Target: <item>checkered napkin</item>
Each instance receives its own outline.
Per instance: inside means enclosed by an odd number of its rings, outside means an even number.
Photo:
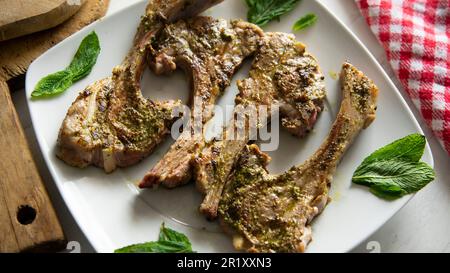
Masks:
[[[355,0],[358,6],[369,25],[385,49],[391,65],[404,88],[427,123],[439,140],[444,149],[450,154],[450,0]]]

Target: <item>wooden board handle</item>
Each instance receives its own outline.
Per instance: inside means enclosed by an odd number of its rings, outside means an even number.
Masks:
[[[65,246],[66,242],[64,234],[56,214],[34,162],[10,95],[7,83],[0,80],[0,201],[0,252],[21,252],[25,251],[40,252],[48,252],[62,250]]]

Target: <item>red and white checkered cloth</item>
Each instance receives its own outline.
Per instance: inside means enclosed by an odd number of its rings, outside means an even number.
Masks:
[[[386,50],[388,60],[396,73],[401,83],[415,105],[420,111],[425,120],[437,137],[445,150],[450,154],[450,0],[355,0],[358,6],[372,30]]]

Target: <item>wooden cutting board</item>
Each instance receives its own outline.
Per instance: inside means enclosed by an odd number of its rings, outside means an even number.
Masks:
[[[8,40],[14,38],[19,37],[57,26],[71,17],[78,11],[85,2],[85,0],[17,0],[13,1],[9,0],[0,0],[0,29],[0,41]]]
[[[51,29],[0,42],[0,145],[1,149],[0,156],[0,252],[20,252],[27,251],[38,252],[57,251],[65,248],[65,236],[30,151],[19,120],[11,99],[8,82],[24,74],[32,61],[48,49],[68,36],[101,17],[105,14],[110,0],[86,0],[85,4],[71,17],[63,23]],[[0,0],[1,13],[8,4],[18,1]],[[32,0],[35,3],[40,2],[55,3],[59,1]]]

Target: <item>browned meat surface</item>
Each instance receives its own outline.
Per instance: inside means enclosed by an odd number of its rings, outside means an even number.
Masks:
[[[197,17],[192,19],[179,21],[166,27],[154,42],[155,51],[151,60],[153,70],[158,74],[169,73],[179,67],[185,70],[191,77],[192,92],[191,105],[193,118],[196,112],[199,116],[199,122],[194,123],[196,130],[185,130],[162,159],[146,175],[139,186],[145,188],[160,184],[170,188],[178,186],[189,181],[191,177],[191,162],[193,155],[197,154],[204,145],[202,127],[212,116],[212,109],[218,96],[222,94],[225,88],[229,86],[232,77],[245,58],[253,54],[256,50],[263,33],[260,28],[252,24],[237,20],[229,22],[225,20],[208,17]]]
[[[93,165],[104,168],[105,172],[111,172],[118,167],[128,166],[136,163],[150,154],[156,145],[160,143],[169,130],[172,120],[172,109],[178,105],[178,101],[156,102],[147,99],[142,96],[140,86],[140,81],[148,53],[151,48],[151,41],[167,22],[172,22],[180,18],[193,16],[222,0],[150,0],[134,40],[134,45],[121,65],[114,68],[113,76],[99,81],[86,88],[78,97],[69,110],[60,130],[56,152],[57,156],[69,164],[78,167]]]
[[[249,116],[253,116],[251,105],[254,109],[262,105],[270,107],[274,105],[279,106],[282,125],[295,135],[302,136],[312,129],[316,121],[317,115],[322,111],[325,94],[324,78],[315,59],[305,51],[304,45],[296,41],[292,35],[281,33],[267,33],[262,41],[262,45],[256,56],[248,78],[238,82],[239,93],[236,99],[235,113],[245,118],[240,124],[232,120],[221,140],[212,143],[202,151],[201,155],[196,158],[194,164],[198,189],[206,195],[200,207],[200,211],[210,219],[214,219],[217,215],[217,210],[225,182],[238,156],[248,142],[252,133],[256,133],[256,127],[265,125],[268,119],[255,123],[250,124]],[[249,111],[242,113],[242,109]],[[227,136],[235,136],[233,139]]]
[[[219,209],[221,220],[227,231],[234,234],[234,244],[236,248],[254,252],[303,252],[311,239],[311,230],[310,223],[324,208],[328,201],[328,192],[333,175],[340,160],[349,146],[362,129],[368,127],[375,118],[376,103],[378,88],[361,72],[347,62],[343,67],[341,78],[343,93],[343,99],[340,110],[328,136],[319,149],[304,164],[292,168],[285,173],[277,176],[270,175],[265,168],[269,160],[268,156],[260,152],[257,146],[246,147],[235,169],[226,185]]]

